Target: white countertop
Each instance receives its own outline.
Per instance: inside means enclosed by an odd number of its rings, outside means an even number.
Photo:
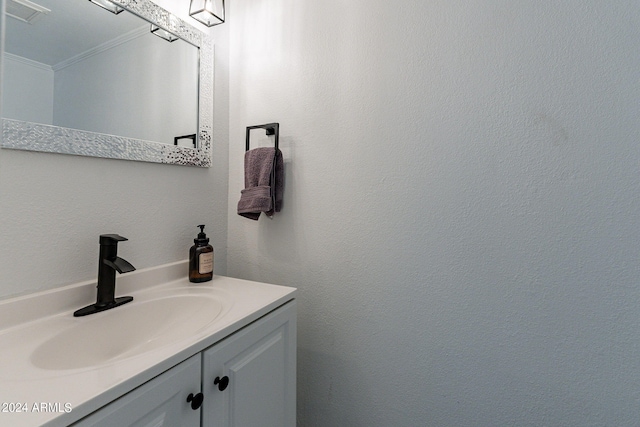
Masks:
[[[224,303],[223,311],[212,323],[201,328],[185,329],[184,337],[146,352],[116,359],[100,365],[60,370],[39,368],[33,364],[31,358],[37,347],[57,333],[80,322],[87,321],[102,313],[77,318],[73,317],[73,311],[95,302],[95,281],[89,281],[31,295],[0,301],[0,406],[0,426],[22,427],[33,426],[66,426],[82,418],[189,357],[201,351],[239,329],[254,321],[295,297],[295,288],[267,284],[220,276],[214,276],[212,281],[196,284],[187,280],[187,261],[183,261],[117,276],[116,296],[132,295],[134,300],[131,305],[149,300],[150,296],[164,291],[207,292],[214,290]]]

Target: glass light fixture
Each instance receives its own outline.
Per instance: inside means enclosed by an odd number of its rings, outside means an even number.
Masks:
[[[6,8],[5,13],[6,15],[27,23],[31,24],[35,22],[43,16],[52,11],[44,7],[27,0],[8,0],[6,3]]]
[[[209,27],[223,23],[225,21],[224,0],[191,0],[189,15],[198,21]]]
[[[124,9],[108,0],[89,0],[90,2],[94,4],[117,15],[117,14],[121,13]]]
[[[165,30],[153,24],[151,24],[151,33],[166,40],[170,42],[172,42],[178,39],[178,37],[168,31]]]

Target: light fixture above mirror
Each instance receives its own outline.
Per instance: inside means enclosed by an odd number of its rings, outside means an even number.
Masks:
[[[189,15],[198,21],[209,27],[220,24],[225,23],[225,15],[224,0],[191,0]]]
[[[108,0],[88,0],[92,3],[108,11],[117,15],[117,14],[121,13],[124,9],[121,7]]]
[[[172,42],[178,40],[179,38],[173,34],[157,26],[158,25],[151,24],[151,26],[150,31],[155,35],[169,42]]]
[[[52,11],[47,8],[27,0],[8,0],[6,6],[6,15],[30,24],[39,19],[43,15],[45,15]]]

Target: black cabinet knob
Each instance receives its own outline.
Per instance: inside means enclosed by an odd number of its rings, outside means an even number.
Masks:
[[[187,398],[187,402],[191,402],[191,407],[193,410],[197,410],[201,407],[204,398],[203,393],[198,393],[194,396],[191,392]]]
[[[216,377],[213,384],[218,386],[219,391],[223,391],[228,387],[229,383],[229,377],[227,376],[223,376],[222,378],[218,377]]]

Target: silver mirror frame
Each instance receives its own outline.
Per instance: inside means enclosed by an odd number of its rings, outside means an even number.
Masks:
[[[0,146],[3,148],[127,160],[205,167],[211,167],[213,119],[213,81],[214,77],[213,44],[209,36],[149,0],[110,0],[146,20],[174,34],[199,48],[199,91],[198,148],[184,147],[137,139],[90,132],[67,128],[2,118],[2,135]],[[5,0],[0,0],[1,13],[0,20],[0,65],[4,54],[4,22]]]

